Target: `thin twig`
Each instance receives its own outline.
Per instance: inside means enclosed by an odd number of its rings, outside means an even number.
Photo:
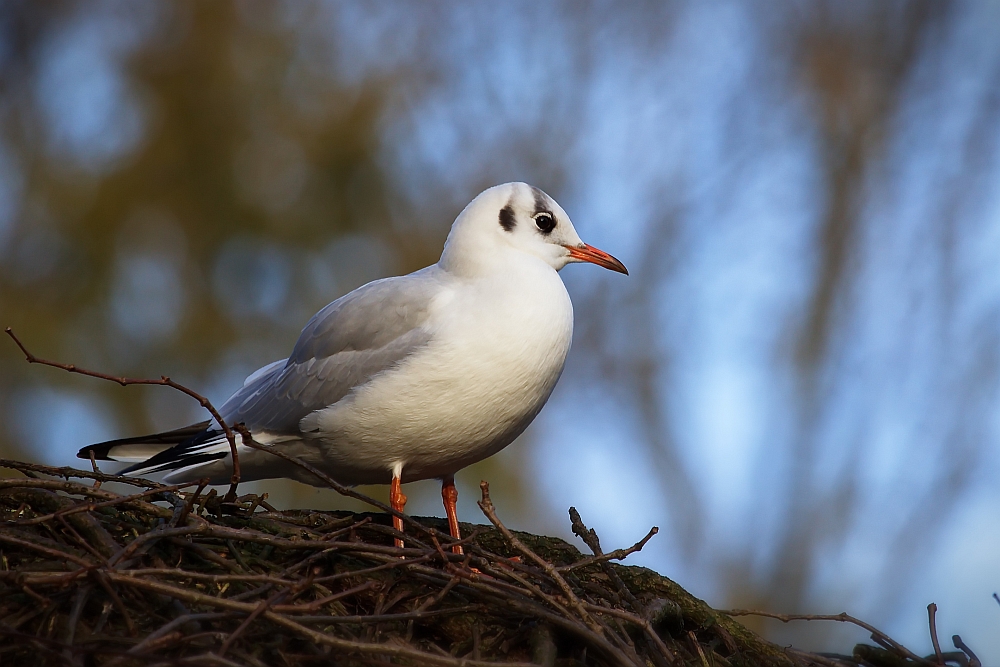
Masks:
[[[129,654],[141,653],[148,648],[150,644],[165,635],[186,624],[206,620],[218,620],[228,618],[235,618],[236,614],[229,612],[213,612],[205,613],[187,614],[176,618],[150,634],[141,642],[128,650]]]
[[[704,667],[710,667],[708,660],[701,645],[694,632],[689,630],[687,636],[695,651],[699,658],[700,664]]]
[[[121,496],[102,488],[100,489],[78,483],[53,479],[43,479],[35,477],[17,478],[0,479],[0,490],[7,488],[26,488],[45,489],[53,491],[62,491],[69,494],[79,495],[107,500],[119,500],[123,504],[161,518],[168,518],[172,515],[171,511],[144,501]]]
[[[658,533],[658,527],[653,526],[644,538],[630,547],[623,549],[619,549],[596,556],[588,557],[571,564],[557,567],[558,572],[567,572],[587,566],[612,560],[623,560],[628,556],[641,550],[650,539]]]
[[[936,623],[936,618],[937,606],[933,602],[927,605],[929,627],[929,631],[935,654],[937,664],[941,665],[945,664],[938,638]]]
[[[657,633],[650,622],[646,619],[629,612],[612,608],[600,607],[585,602],[587,609],[597,614],[606,614],[618,617],[637,625],[642,628],[649,638],[657,647],[664,657],[670,662],[674,662],[675,658],[674,654],[664,643],[662,639]]]
[[[61,518],[66,516],[83,512],[90,512],[96,509],[127,503],[168,491],[174,491],[197,484],[197,482],[150,489],[137,494],[125,495],[96,503],[81,504],[63,509],[49,514],[17,521],[12,525],[25,526],[45,523],[54,518]],[[100,488],[95,485],[92,489],[96,490]]]
[[[66,644],[72,645],[76,636],[76,631],[85,605],[91,594],[93,589],[90,585],[85,585],[76,590],[71,612],[67,621],[67,629]]]
[[[137,633],[135,626],[128,611],[120,597],[114,589],[107,574],[100,570],[95,569],[90,573],[93,579],[97,581],[98,585],[103,588],[110,598],[116,609],[122,616],[125,622],[129,635],[135,637]]]
[[[571,520],[571,529],[593,550],[595,558],[602,558],[603,556],[599,538],[594,530],[587,527],[575,507],[570,507],[569,512]],[[603,571],[611,580],[620,594],[627,600],[634,611],[640,615],[645,613],[645,609],[611,566],[606,559],[600,562]],[[653,527],[644,539],[637,543],[638,548],[658,532],[658,527]]]
[[[100,473],[100,471],[96,461],[96,458],[93,450],[92,449],[88,451],[89,457],[92,467],[94,473]],[[100,488],[102,482],[98,480],[92,485],[96,488]]]
[[[225,655],[234,642],[253,622],[257,618],[272,606],[291,594],[292,590],[284,590],[278,592],[261,602],[257,606],[247,617],[226,639],[217,652],[220,657]]]
[[[98,471],[90,472],[66,466],[60,467],[54,467],[5,459],[0,459],[0,467],[12,469],[26,473],[31,472],[36,473],[38,472],[66,479],[73,478],[93,479],[99,482],[115,482],[138,487],[149,488],[162,488],[166,486],[156,481],[143,478],[102,473]],[[95,492],[101,487],[96,483],[92,488]]]
[[[472,605],[457,607],[435,610],[418,610],[411,612],[404,612],[396,614],[377,614],[358,616],[338,616],[330,615],[314,616],[308,615],[295,617],[296,621],[303,624],[313,623],[326,625],[349,624],[366,625],[382,623],[400,622],[425,619],[438,616],[463,614],[475,611],[483,611],[483,607]]]
[[[227,503],[235,498],[238,485],[240,481],[240,467],[235,436],[232,430],[214,406],[206,397],[164,375],[158,379],[132,378],[111,375],[78,367],[74,364],[66,364],[40,358],[31,353],[15,334],[10,327],[6,327],[5,331],[25,356],[27,362],[58,368],[68,372],[113,382],[122,386],[137,385],[158,385],[170,387],[185,394],[198,401],[200,405],[210,413],[223,431],[230,446],[230,450],[233,461],[233,472],[231,478],[230,489],[226,497]]]
[[[209,483],[209,479],[203,478],[197,482],[198,486],[194,493],[189,495],[186,499],[180,511],[175,516],[171,518],[170,524],[174,526],[179,525],[184,525],[189,514],[198,498],[205,488]]]
[[[558,572],[553,565],[536,554],[525,545],[508,529],[499,521],[489,494],[489,483],[483,480],[480,485],[482,495],[482,499],[478,504],[491,523],[502,533],[509,543],[524,555],[538,564],[549,576],[553,578],[566,597],[570,606],[574,608],[591,630],[598,634],[602,634],[603,630],[599,624],[593,619],[565,580]]]
[[[26,539],[22,539],[15,537],[8,532],[0,532],[0,541],[30,549],[49,556],[58,560],[64,560],[73,562],[86,568],[91,568],[97,565],[95,563],[68,553],[54,549],[49,548]]]
[[[742,616],[751,615],[777,619],[785,623],[793,621],[830,621],[843,622],[855,625],[869,631],[874,639],[883,641],[893,651],[921,665],[928,665],[933,664],[909,650],[875,627],[846,613],[830,615],[813,615],[781,614],[770,612],[751,610],[733,609],[735,610],[716,610],[728,616]]]
[[[969,657],[969,667],[982,667],[982,663],[976,655],[964,642],[958,634],[953,635],[953,642],[954,646],[964,652]]]

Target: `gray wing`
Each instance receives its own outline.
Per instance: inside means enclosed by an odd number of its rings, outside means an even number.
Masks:
[[[300,420],[312,412],[337,402],[354,388],[367,382],[380,373],[394,367],[428,343],[430,335],[427,325],[430,302],[442,284],[435,266],[413,274],[371,282],[322,308],[305,326],[289,358],[266,366],[249,377],[243,387],[222,406],[220,413],[230,423],[246,423],[247,428],[292,433],[298,432]]]

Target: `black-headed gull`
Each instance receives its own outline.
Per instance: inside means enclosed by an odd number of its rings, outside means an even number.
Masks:
[[[547,401],[563,369],[573,334],[572,302],[557,272],[572,262],[590,262],[627,275],[625,266],[612,256],[582,242],[564,210],[541,190],[520,182],[492,187],[475,198],[454,221],[438,263],[413,273],[370,282],[325,306],[305,326],[289,357],[256,370],[219,411],[228,424],[244,423],[259,443],[281,447],[347,485],[391,483],[391,506],[402,512],[406,501],[400,483],[438,477],[452,536],[459,538],[454,473],[501,450],[521,434]],[[223,433],[206,421],[177,431],[95,444],[79,451],[80,458],[134,462],[125,473],[165,473],[169,483],[209,478],[215,485],[228,482],[231,472],[230,446]],[[297,465],[239,444],[242,480],[286,477],[316,485],[317,479]]]

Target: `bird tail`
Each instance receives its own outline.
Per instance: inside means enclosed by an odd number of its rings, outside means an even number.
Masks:
[[[209,428],[210,422],[204,421],[190,426],[166,432],[103,442],[84,447],[76,454],[79,458],[90,459],[92,454],[95,460],[134,463],[118,474],[150,473],[168,471],[178,472],[182,469],[200,466],[226,457],[230,452],[228,442],[221,431]]]

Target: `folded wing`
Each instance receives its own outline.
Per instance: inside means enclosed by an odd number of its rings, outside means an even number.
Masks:
[[[432,336],[428,323],[433,296],[441,291],[443,278],[436,266],[413,274],[371,282],[331,303],[318,312],[303,329],[289,358],[269,364],[248,377],[244,385],[218,410],[228,424],[244,423],[252,432],[283,436],[297,436],[303,418],[335,403],[379,374],[390,371],[427,345]],[[138,461],[127,472],[173,470],[218,460],[229,455],[229,445],[217,425],[203,422],[175,431],[96,444],[81,449],[77,456],[88,459],[92,452],[97,460]]]

